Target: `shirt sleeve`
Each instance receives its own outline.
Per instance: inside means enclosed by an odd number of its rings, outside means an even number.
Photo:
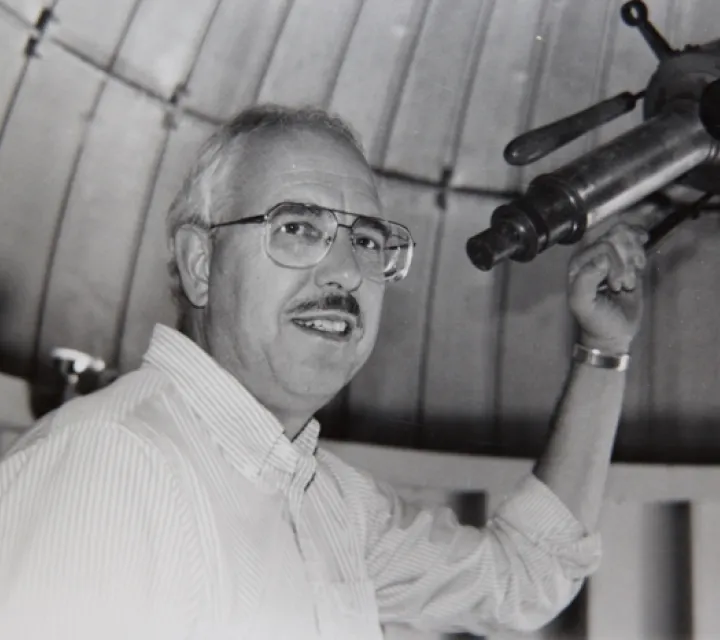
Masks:
[[[481,529],[460,525],[451,509],[415,509],[402,501],[390,487],[377,484],[368,528],[368,564],[371,578],[374,582],[382,623],[406,623],[420,629],[443,633],[464,632],[483,635],[499,629],[530,631],[542,627],[559,614],[577,595],[585,578],[598,567],[601,554],[599,533],[589,534],[553,492],[533,475],[528,475]]]
[[[57,640],[183,639],[189,637],[196,601],[198,554],[191,542],[191,526],[181,493],[164,461],[140,438],[116,425],[68,425],[17,450],[0,464],[0,638],[35,640],[50,638]]]

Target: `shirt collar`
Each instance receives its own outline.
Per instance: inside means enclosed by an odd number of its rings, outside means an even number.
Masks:
[[[213,437],[224,450],[230,461],[247,475],[255,477],[261,474],[265,466],[270,465],[293,473],[300,456],[312,456],[318,447],[319,423],[313,417],[291,444],[282,426],[275,416],[255,399],[243,385],[194,342],[179,332],[158,323],[154,328],[150,345],[143,359],[145,364],[159,369],[168,375],[181,394],[210,430]]]

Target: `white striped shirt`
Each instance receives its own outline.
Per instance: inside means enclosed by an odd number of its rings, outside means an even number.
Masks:
[[[221,639],[381,640],[381,623],[402,622],[437,631],[467,630],[479,634],[496,627],[535,628],[555,617],[577,593],[584,577],[597,567],[600,554],[598,534],[589,535],[547,486],[529,475],[483,529],[460,526],[449,509],[419,510],[402,503],[392,491],[317,446],[319,426],[313,419],[291,444],[278,421],[199,347],[174,330],[158,325],[142,367],[95,394],[73,400],[40,421],[0,463],[0,638],[18,640]]]

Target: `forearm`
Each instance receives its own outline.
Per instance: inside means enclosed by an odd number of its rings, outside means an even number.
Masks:
[[[534,469],[535,475],[557,495],[580,522],[591,532],[596,528],[601,508],[613,445],[620,417],[626,380],[626,373],[612,370],[601,369],[585,364],[574,363],[572,370],[558,410],[547,447]]]
[[[441,633],[464,631],[478,635],[492,635],[493,630],[508,629],[527,631],[538,629],[557,616],[575,598],[585,578],[597,569],[601,554],[599,535],[589,535],[548,487],[527,475],[515,486],[515,491],[500,503],[485,526],[480,528],[461,526],[447,507],[417,511],[402,503],[392,489],[384,488],[382,493],[391,500],[377,503],[378,510],[371,521],[382,527],[372,535],[373,543],[368,552],[368,570],[376,589],[376,599],[385,622],[401,621]]]

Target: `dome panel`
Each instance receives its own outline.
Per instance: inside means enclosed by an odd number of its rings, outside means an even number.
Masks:
[[[48,23],[46,29],[47,36],[76,52],[93,64],[105,70],[111,65],[119,47],[126,35],[138,6],[137,0],[112,0],[112,2],[99,2],[95,0],[58,0],[53,10],[53,17]]]
[[[28,38],[28,30],[20,21],[10,14],[5,13],[0,6],[0,58],[3,62],[0,66],[0,136],[8,112],[12,105],[27,59],[21,55],[26,45]]]
[[[112,72],[166,99],[183,91],[220,0],[142,0],[139,5],[120,48]]]
[[[211,25],[188,84],[187,94],[183,98],[183,103],[186,108],[217,121],[229,119],[233,114],[255,102],[263,79],[291,5],[290,0],[244,0],[240,2],[221,2]]]
[[[40,354],[48,354],[54,347],[68,347],[92,354],[114,365],[117,360],[119,324],[125,307],[128,283],[147,206],[147,198],[155,178],[156,167],[166,132],[163,126],[164,111],[158,102],[125,85],[111,80],[105,86],[92,117],[91,124],[71,184],[50,270],[46,303],[39,336]]]
[[[400,93],[413,48],[415,37],[427,6],[427,0],[397,0],[391,3],[384,0],[365,0],[341,66],[329,108],[349,121],[360,137],[370,161],[376,166],[381,166],[397,97]]]
[[[212,127],[241,108],[264,100],[327,106],[349,120],[359,132],[380,177],[389,215],[409,224],[418,240],[414,269],[406,282],[389,287],[379,348],[360,375],[332,405],[333,423],[346,437],[466,451],[536,455],[568,370],[574,328],[565,301],[565,268],[571,249],[555,247],[530,264],[510,264],[485,274],[473,268],[464,252],[466,238],[486,228],[491,212],[531,178],[628,129],[640,120],[639,109],[522,171],[505,165],[501,152],[510,139],[531,126],[554,121],[603,97],[643,88],[657,63],[639,34],[619,21],[620,0],[454,0],[364,0],[201,0],[120,0],[103,9],[89,0],[47,2],[54,18],[33,29],[44,5],[32,0],[0,0],[0,113],[8,114],[0,145],[0,369],[30,377],[38,348],[42,360],[55,345],[84,349],[125,371],[138,364],[155,322],[173,323],[176,315],[169,295],[164,216],[194,153]],[[653,258],[645,322],[635,345],[617,454],[621,458],[681,461],[720,455],[720,444],[712,428],[720,417],[716,385],[717,250],[715,217],[688,225]],[[650,16],[675,47],[719,37],[720,5],[716,0],[649,0]],[[37,38],[36,56],[24,56],[29,36]]]
[[[296,106],[328,106],[344,54],[356,23],[362,4],[359,0],[335,0],[329,3],[312,0],[295,0],[274,49],[273,54],[257,98],[259,102],[272,102]]]
[[[516,135],[526,128],[532,80],[538,69],[541,44],[536,38],[540,25],[544,3],[521,0],[506,0],[494,3],[492,11],[488,16],[482,51],[474,76],[460,139],[452,185],[502,191],[517,188],[519,181],[519,171],[507,165],[502,158],[503,147]]]
[[[119,370],[127,371],[138,366],[147,347],[154,325],[159,322],[171,326],[177,325],[177,313],[172,299],[168,267],[169,255],[166,232],[166,215],[182,181],[199,148],[212,131],[211,125],[190,117],[180,117],[169,132],[158,171],[143,229],[139,239],[139,247],[130,285],[120,341]]]
[[[435,204],[435,193],[430,189],[416,187],[392,180],[382,180],[381,185],[381,198],[388,217],[410,227],[417,244],[411,272],[405,280],[388,286],[376,348],[367,363],[350,385],[348,400],[349,411],[360,420],[368,419],[363,428],[373,430],[373,424],[380,429],[376,436],[401,442],[409,433],[389,433],[379,417],[395,421],[393,428],[401,429],[418,423],[424,371],[423,355],[427,328],[427,317],[431,300],[430,284],[434,262],[436,236],[440,213]]]
[[[0,0],[0,11],[4,11],[10,13],[19,18],[28,24],[34,24],[43,9],[47,4],[51,4],[52,0],[49,3],[44,0]]]
[[[66,191],[87,127],[87,120],[104,79],[99,73],[70,54],[49,43],[42,43],[42,57],[33,59],[29,65],[16,101],[12,108],[0,146],[0,208],[3,217],[0,238],[0,290],[0,347],[5,372],[25,376],[32,371],[39,323],[44,303],[46,281],[55,246],[57,229],[61,219]]]
[[[499,350],[500,321],[498,310],[504,279],[502,270],[485,273],[479,272],[468,260],[463,248],[467,238],[488,225],[491,213],[502,201],[491,198],[480,198],[462,194],[449,194],[447,210],[443,213],[435,268],[431,288],[433,301],[427,337],[426,351],[427,365],[423,399],[423,415],[427,422],[443,426],[428,432],[426,445],[432,447],[451,446],[459,441],[473,441],[487,445],[494,440]]]
[[[455,0],[451,13],[443,0],[431,0],[418,36],[418,40],[391,125],[390,136],[383,164],[384,168],[440,182],[445,169],[452,166],[455,158],[457,134],[463,114],[469,81],[479,54],[487,8],[492,3],[475,0]]]

